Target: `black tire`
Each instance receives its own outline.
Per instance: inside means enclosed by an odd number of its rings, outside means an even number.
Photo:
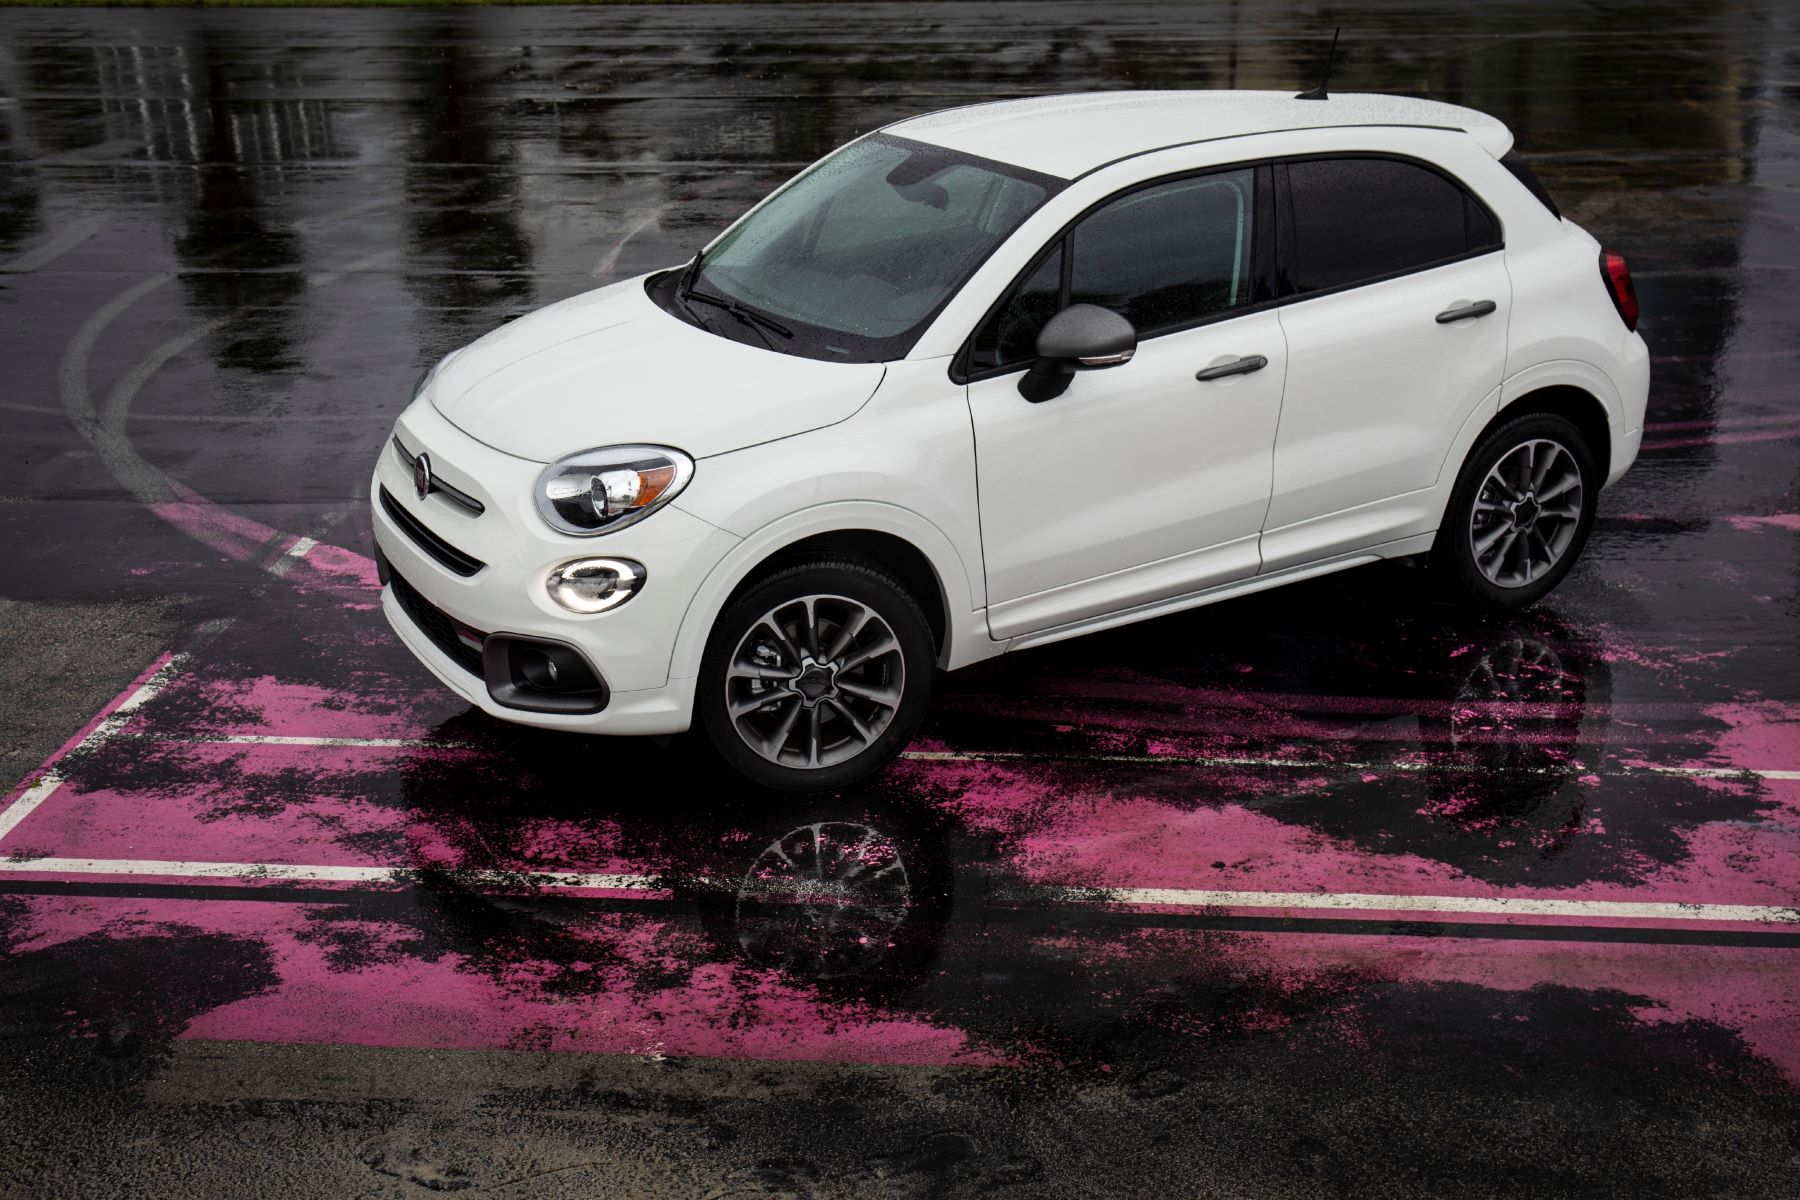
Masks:
[[[1431,554],[1431,564],[1442,585],[1453,597],[1488,608],[1516,609],[1534,602],[1553,590],[1571,570],[1591,532],[1601,479],[1588,439],[1574,423],[1555,414],[1533,413],[1506,422],[1483,437],[1465,461],[1454,488]],[[1557,525],[1550,537],[1568,539],[1546,570],[1526,581],[1529,567],[1509,572],[1518,582],[1508,584],[1491,578],[1478,560],[1475,506],[1497,465],[1530,443],[1553,443],[1567,453],[1579,475],[1580,501],[1570,529]],[[1521,534],[1529,538],[1541,517],[1533,494],[1530,520]],[[1500,536],[1517,528],[1517,517],[1485,514],[1483,520],[1511,524]]]
[[[710,634],[697,685],[695,726],[723,767],[759,786],[784,793],[809,793],[842,789],[877,772],[899,755],[915,733],[929,705],[935,669],[935,646],[929,623],[915,600],[899,582],[873,563],[835,556],[791,562],[755,584],[725,610]],[[884,626],[898,649],[843,671],[847,680],[867,692],[899,692],[892,710],[837,687],[838,663],[882,642],[874,621],[828,669],[828,693],[815,701],[802,694],[799,681],[765,683],[727,675],[754,627],[765,633],[756,640],[772,670],[788,671],[790,654],[778,648],[764,618],[775,614],[799,661],[813,661],[800,629],[784,623],[793,613],[782,606],[803,606],[805,597],[818,597],[815,641],[828,644],[849,624],[852,606],[860,605]],[[816,709],[820,725],[776,738],[790,705],[797,708],[796,722],[810,722]],[[753,747],[747,739],[759,730],[778,742],[775,759]],[[750,703],[767,693],[768,703],[734,718],[730,702]],[[821,765],[802,765],[809,748]],[[756,729],[740,733],[740,720],[747,719]]]

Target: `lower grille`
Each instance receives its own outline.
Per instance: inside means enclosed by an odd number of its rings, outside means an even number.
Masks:
[[[478,677],[483,677],[483,657],[481,649],[463,640],[464,636],[475,639],[479,644],[487,635],[458,622],[432,604],[399,574],[390,568],[389,584],[400,607],[435,646],[470,673]]]

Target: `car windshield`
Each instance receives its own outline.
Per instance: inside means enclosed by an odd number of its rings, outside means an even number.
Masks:
[[[854,142],[810,168],[731,230],[705,254],[691,282],[694,292],[711,294],[778,321],[795,335],[775,347],[789,352],[838,361],[880,361],[904,356],[934,317],[989,254],[1053,192],[1059,180],[937,147],[880,134]],[[704,314],[713,323],[730,321],[729,314],[715,309]]]

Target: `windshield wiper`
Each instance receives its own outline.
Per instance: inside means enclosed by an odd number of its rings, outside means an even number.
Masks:
[[[757,311],[748,308],[733,300],[697,290],[690,283],[682,294],[684,300],[700,302],[723,309],[746,325],[772,332],[785,339],[791,339],[795,336],[792,330],[780,322]]]

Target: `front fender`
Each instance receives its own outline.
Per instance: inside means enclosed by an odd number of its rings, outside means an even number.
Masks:
[[[960,555],[946,533],[919,514],[900,506],[872,501],[847,501],[816,505],[768,523],[744,538],[715,566],[691,600],[674,643],[670,668],[672,678],[697,676],[709,635],[730,596],[762,563],[785,548],[815,535],[848,530],[867,530],[899,537],[918,549],[930,563],[939,585],[946,618],[945,643],[938,660],[943,668],[954,669],[996,654],[1002,647],[987,637],[983,611],[971,606],[972,585]]]

